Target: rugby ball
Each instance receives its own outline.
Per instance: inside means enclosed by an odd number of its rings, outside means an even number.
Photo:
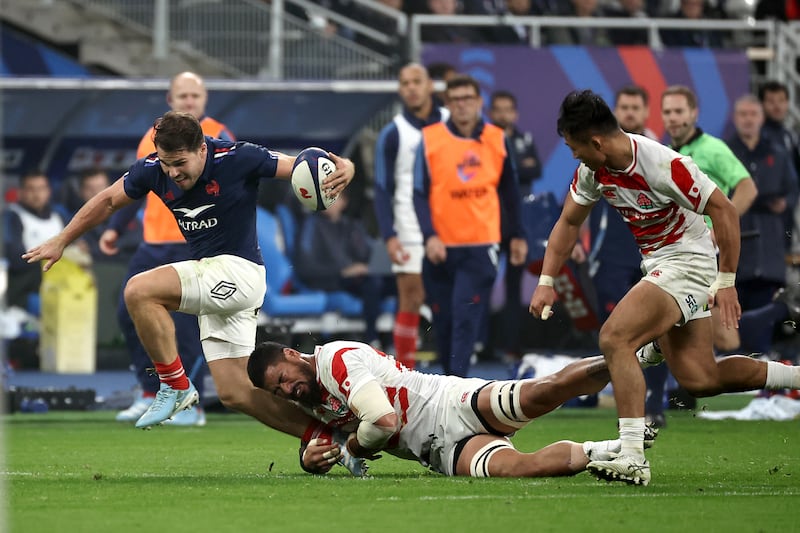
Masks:
[[[303,150],[298,154],[293,166],[291,181],[294,192],[299,201],[306,207],[315,211],[325,210],[333,204],[338,197],[330,198],[322,192],[322,184],[327,176],[335,172],[336,166],[325,150],[314,147],[310,147]]]

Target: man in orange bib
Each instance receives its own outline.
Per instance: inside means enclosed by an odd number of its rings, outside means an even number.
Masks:
[[[449,80],[445,94],[451,119],[424,127],[414,174],[414,204],[425,244],[426,257],[422,268],[426,291],[433,312],[439,358],[446,374],[466,376],[477,337],[488,314],[488,302],[492,285],[497,273],[497,259],[501,234],[501,202],[508,215],[510,242],[510,260],[513,265],[521,265],[527,257],[527,245],[521,220],[521,208],[515,167],[502,129],[482,120],[481,111],[483,104],[478,83],[470,77],[459,76]]]

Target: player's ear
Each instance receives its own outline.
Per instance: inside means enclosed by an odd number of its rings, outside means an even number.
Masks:
[[[597,136],[592,136],[590,139],[590,143],[592,147],[596,150],[600,151],[602,148],[603,144],[603,140],[601,137]]]

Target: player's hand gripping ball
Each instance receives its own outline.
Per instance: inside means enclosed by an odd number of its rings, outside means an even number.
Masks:
[[[306,207],[315,211],[325,210],[333,204],[339,196],[330,199],[322,190],[325,178],[336,170],[336,166],[326,151],[315,147],[310,147],[303,150],[298,154],[293,167],[291,181],[294,192],[300,202]]]

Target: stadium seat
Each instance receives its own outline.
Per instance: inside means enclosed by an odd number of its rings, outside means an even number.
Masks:
[[[292,292],[295,288],[292,283],[293,268],[288,258],[278,247],[276,237],[279,230],[276,218],[265,209],[257,207],[257,227],[258,241],[267,272],[267,295],[262,309],[265,314],[271,317],[280,317],[310,315],[321,315],[326,309],[326,295],[321,291],[312,291]]]

